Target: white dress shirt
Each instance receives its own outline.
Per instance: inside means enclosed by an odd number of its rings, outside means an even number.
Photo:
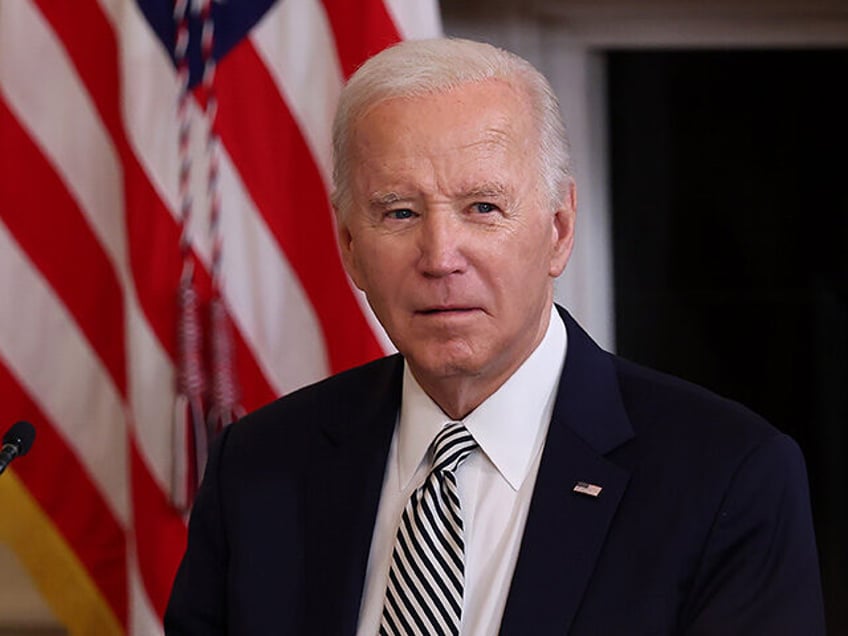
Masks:
[[[465,556],[465,585],[461,631],[465,634],[496,634],[500,625],[517,558],[566,350],[566,330],[556,309],[552,308],[550,322],[543,340],[528,358],[504,384],[462,421],[479,446],[457,470],[456,474],[464,524]],[[450,419],[423,390],[405,365],[401,407],[388,457],[382,492],[372,539],[360,612],[358,635],[373,636],[378,632],[395,535],[404,508],[411,494],[425,479],[430,469],[427,451],[436,434]]]

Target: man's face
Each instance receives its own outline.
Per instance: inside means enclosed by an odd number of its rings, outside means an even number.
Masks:
[[[340,223],[339,240],[346,267],[357,286],[365,292],[375,314],[425,390],[435,385],[469,380],[488,397],[524,361],[545,334],[552,300],[552,279],[562,272],[572,246],[574,211],[573,188],[558,207],[552,204],[539,176],[538,136],[521,93],[505,82],[493,80],[464,86],[441,94],[381,101],[357,121],[351,132],[351,206]]]

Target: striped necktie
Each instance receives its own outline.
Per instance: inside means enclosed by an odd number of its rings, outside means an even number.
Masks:
[[[463,525],[454,471],[477,445],[472,436],[461,423],[451,422],[440,431],[432,443],[433,467],[423,484],[413,492],[402,514],[393,551],[379,633],[383,635],[436,634],[458,634],[461,620],[464,580],[464,556]]]

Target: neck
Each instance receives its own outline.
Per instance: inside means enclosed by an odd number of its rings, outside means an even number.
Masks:
[[[453,373],[445,373],[437,375],[424,373],[408,360],[410,370],[421,388],[441,409],[451,420],[462,420],[494,393],[513,375],[538,347],[544,338],[548,328],[549,314],[547,319],[541,324],[535,337],[524,353],[499,370],[485,369],[470,374],[467,370],[457,370]]]
[[[497,390],[502,382],[493,389],[478,386],[472,382],[451,382],[433,385],[428,385],[419,381],[422,388],[451,420],[461,421]]]

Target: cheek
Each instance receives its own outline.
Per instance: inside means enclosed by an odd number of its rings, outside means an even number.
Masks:
[[[343,253],[343,261],[345,269],[347,273],[357,288],[363,291],[366,291],[366,281],[364,276],[358,259],[355,253],[347,252],[349,253]]]
[[[535,304],[541,296],[545,294],[551,282],[549,254],[551,250],[550,232],[541,231],[537,226],[534,232],[512,237],[512,243],[508,242],[500,246],[502,251],[498,254],[492,254],[487,266],[490,282],[499,295],[503,296],[509,304],[519,310],[528,303]]]
[[[547,257],[551,249],[552,240],[550,228],[539,223],[531,225],[525,225],[502,237],[493,254],[494,259],[500,262],[501,266],[508,269],[510,278],[532,278],[541,269],[547,270]]]
[[[380,249],[378,245],[364,244],[361,248],[356,258],[357,268],[362,284],[362,288],[369,296],[380,297],[393,297],[400,286],[401,270],[396,258],[390,250]]]

